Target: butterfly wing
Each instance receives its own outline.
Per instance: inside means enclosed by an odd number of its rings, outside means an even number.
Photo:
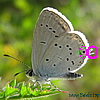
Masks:
[[[48,75],[50,77],[58,77],[62,76],[66,73],[73,72],[75,72],[85,65],[88,59],[87,57],[84,59],[80,58],[82,57],[85,57],[86,55],[86,49],[84,48],[83,47],[79,56],[79,51],[82,46],[84,46],[88,47],[88,44],[86,40],[86,44],[83,40],[82,37],[86,39],[84,35],[80,32],[74,31],[73,32],[62,34],[54,40],[51,44],[43,57],[41,62],[40,65],[40,70],[43,75]],[[81,54],[81,57],[80,56]]]
[[[31,58],[32,66],[33,69],[35,73],[35,74],[39,75],[38,74],[44,75],[43,76],[48,74],[48,76],[52,75],[52,77],[57,76],[70,71],[74,72],[81,68],[86,62],[87,61],[87,57],[86,60],[80,58],[79,53],[79,49],[81,45],[82,44],[86,46],[87,42],[85,44],[82,40],[80,34],[82,34],[83,33],[75,32],[73,31],[73,27],[71,23],[66,17],[56,10],[52,8],[46,8],[41,11],[43,12],[41,12],[38,20],[36,26],[34,33],[33,39],[32,52]],[[70,46],[68,47],[66,47],[67,43]],[[79,44],[78,45],[79,39],[81,44]],[[78,39],[74,37],[77,35]],[[72,50],[69,50],[70,47]],[[72,55],[68,55],[71,54],[72,52]],[[66,60],[70,59],[69,60],[69,61]],[[68,38],[70,39],[65,39]],[[83,36],[84,38],[84,35]],[[86,41],[86,38],[85,39]]]
[[[31,57],[32,67],[35,73],[36,74],[40,73],[37,71],[39,71],[40,63],[43,58],[45,54],[48,50],[48,49],[51,44],[55,39],[57,37],[61,34],[67,32],[72,31],[73,29],[73,27],[70,21],[63,15],[55,9],[51,8],[48,7],[48,8],[43,9],[40,14],[39,18],[37,22],[36,27],[34,31],[33,42],[32,46],[32,50]]]

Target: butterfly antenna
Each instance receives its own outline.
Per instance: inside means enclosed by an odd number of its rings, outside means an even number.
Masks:
[[[24,70],[15,74],[14,77],[23,72],[27,71],[27,69]]]
[[[23,62],[16,58],[12,56],[5,54],[3,55],[9,57],[10,57],[20,62],[24,65],[28,67],[29,68],[31,67],[29,66]]]

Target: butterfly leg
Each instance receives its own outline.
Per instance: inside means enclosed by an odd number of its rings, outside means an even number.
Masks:
[[[27,85],[29,83],[30,79],[24,84]]]
[[[51,84],[55,87],[55,89],[61,92],[61,90],[60,90],[49,80]]]
[[[52,88],[51,81],[49,80],[44,80],[50,83],[48,83],[50,86],[50,90]]]
[[[50,90],[52,88],[51,81],[50,83]]]
[[[40,87],[40,90],[42,94],[42,87],[38,81],[36,81],[37,83]]]
[[[35,89],[35,85],[37,81],[36,80],[33,84]]]

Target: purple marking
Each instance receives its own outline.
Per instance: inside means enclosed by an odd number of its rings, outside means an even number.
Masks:
[[[86,56],[88,56],[88,58],[93,59],[97,58],[98,52],[97,47],[92,45],[87,48],[89,49],[86,49]],[[94,57],[91,57],[89,54],[90,47],[91,48],[95,48],[96,53]]]
[[[84,46],[82,46],[79,51],[79,54],[82,59],[86,58],[86,56],[83,58],[81,57],[80,52],[81,48],[84,47],[85,47],[86,50],[86,47]]]
[[[83,59],[87,57],[86,56],[88,56],[88,58],[93,59],[97,58],[98,52],[97,47],[92,45],[88,47],[88,48],[87,50],[85,46],[82,46],[79,51],[79,54],[81,58]],[[86,51],[86,55],[84,58],[81,57],[80,52],[80,51],[82,47],[85,47]],[[89,54],[90,47],[91,48],[95,48],[96,53],[94,57],[91,57]]]

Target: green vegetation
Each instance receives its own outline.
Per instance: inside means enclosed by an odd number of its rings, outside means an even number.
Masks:
[[[31,85],[30,87],[30,83],[29,83],[25,85],[24,86],[24,82],[20,83],[17,85],[16,84],[16,79],[13,80],[5,85],[7,86],[5,87],[1,90],[0,91],[0,97],[1,99],[5,98],[10,99],[20,99],[25,98],[29,99],[32,98],[36,98],[45,96],[54,94],[63,93],[69,93],[66,91],[62,91],[60,92],[55,89],[45,86],[42,88],[42,92],[40,91],[40,87],[38,85],[34,87],[34,85]]]

